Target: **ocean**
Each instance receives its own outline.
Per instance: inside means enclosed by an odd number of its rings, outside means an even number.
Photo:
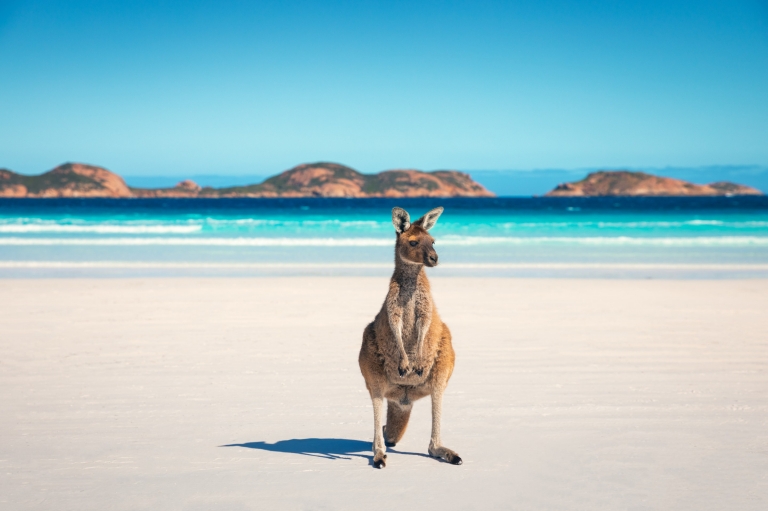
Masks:
[[[394,233],[389,214],[393,206],[404,207],[414,220],[433,207],[443,206],[446,210],[432,231],[441,263],[429,275],[456,275],[542,277],[678,278],[768,277],[768,197],[632,198],[525,198],[373,199],[0,199],[0,277],[140,276],[387,275],[392,270]]]

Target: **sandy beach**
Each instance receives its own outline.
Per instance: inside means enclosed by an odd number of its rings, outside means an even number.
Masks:
[[[768,280],[653,280],[436,278],[432,278],[434,299],[453,333],[458,362],[443,403],[443,441],[465,459],[458,467],[426,457],[430,424],[428,399],[417,402],[405,439],[390,452],[386,470],[371,468],[372,410],[356,361],[363,329],[376,313],[386,293],[387,277],[245,278],[3,279],[0,286],[0,509],[156,510],[259,509],[590,509],[760,510],[768,508]]]

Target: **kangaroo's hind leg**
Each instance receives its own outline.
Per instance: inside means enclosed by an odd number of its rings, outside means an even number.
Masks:
[[[383,433],[384,395],[387,387],[386,378],[380,363],[377,359],[375,348],[375,334],[372,322],[364,329],[363,340],[359,357],[359,365],[372,401],[374,416],[373,464],[375,468],[382,468],[386,466],[386,450]]]
[[[458,465],[462,464],[462,460],[456,452],[442,445],[440,429],[443,389],[436,389],[432,394],[431,398],[432,402],[432,432],[428,451],[430,455],[436,458],[440,458],[452,464]]]
[[[373,448],[374,456],[373,463],[375,468],[382,468],[386,466],[386,458],[387,458],[382,427],[383,410],[384,402],[384,398],[375,396],[372,399],[374,414],[374,437]]]
[[[404,434],[408,424],[412,408],[411,402],[405,405],[393,400],[388,399],[387,403],[387,422],[384,431],[384,438],[386,446],[393,447],[400,441]]]
[[[452,464],[458,465],[462,464],[462,460],[456,452],[442,445],[441,435],[442,401],[444,392],[453,370],[455,359],[455,355],[451,343],[451,333],[444,323],[440,344],[440,354],[432,371],[431,386],[432,416],[432,432],[428,451],[431,456],[442,459]]]

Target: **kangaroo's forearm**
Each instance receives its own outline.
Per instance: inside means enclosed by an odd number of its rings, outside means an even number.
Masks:
[[[431,323],[431,317],[427,316],[428,317],[421,317],[417,319],[417,344],[416,348],[418,356],[421,356],[424,342],[430,327]]]
[[[417,303],[416,317],[417,339],[417,354],[421,357],[424,341],[429,331],[432,320],[432,315],[433,309],[431,301],[426,297]]]
[[[400,310],[396,307],[387,306],[387,319],[389,322],[389,327],[392,332],[392,334],[395,338],[395,342],[397,343],[397,347],[400,353],[405,353],[405,346],[403,343],[403,317]]]
[[[396,343],[402,357],[407,360],[407,356],[404,345],[402,333],[403,329],[403,324],[402,317],[403,313],[402,308],[397,302],[397,298],[399,290],[397,287],[392,286],[386,300],[386,308],[389,325],[392,332],[395,338]]]
[[[388,313],[389,324],[392,332],[395,338],[397,346],[399,350],[402,354],[405,354],[405,350],[402,333],[403,328],[402,319],[401,315],[394,313]]]

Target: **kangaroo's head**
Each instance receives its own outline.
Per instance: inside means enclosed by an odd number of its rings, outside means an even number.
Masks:
[[[434,239],[428,232],[435,224],[443,211],[442,207],[435,208],[411,224],[408,212],[396,206],[392,211],[392,219],[397,235],[395,250],[396,256],[406,263],[424,265],[431,267],[438,265],[438,256],[434,248]]]

